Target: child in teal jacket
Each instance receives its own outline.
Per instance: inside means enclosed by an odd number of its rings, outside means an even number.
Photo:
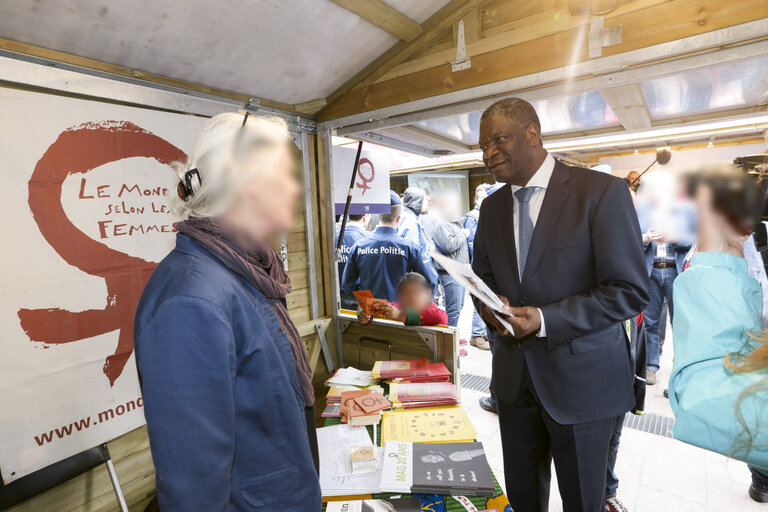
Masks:
[[[690,268],[678,277],[674,285],[674,365],[669,384],[669,397],[676,420],[672,435],[677,439],[745,461],[768,474],[768,367],[746,372],[731,368],[740,365],[744,357],[763,344],[750,335],[760,336],[762,332],[761,320],[762,294],[758,282],[748,276],[746,260],[736,255],[719,252],[698,252],[692,259]]]

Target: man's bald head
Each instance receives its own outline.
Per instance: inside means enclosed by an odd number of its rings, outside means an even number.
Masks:
[[[497,182],[509,183],[524,187],[545,159],[547,155],[542,143],[539,117],[531,104],[519,98],[509,98],[498,101],[485,110],[480,119],[479,139],[478,144],[483,153],[483,160],[489,170],[494,176]]]
[[[481,122],[488,117],[495,116],[501,116],[514,121],[525,128],[532,123],[537,127],[537,131],[541,133],[541,125],[537,114],[533,106],[528,102],[520,98],[507,98],[496,102],[487,108],[481,116]]]

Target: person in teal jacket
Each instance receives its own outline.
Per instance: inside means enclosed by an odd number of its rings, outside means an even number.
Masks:
[[[762,294],[759,283],[747,274],[747,264],[743,254],[744,236],[739,235],[721,215],[711,208],[711,190],[703,187],[697,195],[699,235],[698,252],[692,258],[690,267],[677,278],[674,285],[674,364],[669,383],[669,397],[676,419],[672,434],[676,439],[747,462],[759,473],[768,475],[768,344],[761,324]]]

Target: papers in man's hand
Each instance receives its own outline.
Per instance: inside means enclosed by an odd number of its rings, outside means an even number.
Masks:
[[[365,427],[354,427],[346,425],[338,425],[317,429],[318,447],[320,463],[320,484],[323,496],[337,496],[379,493],[380,470],[368,473],[353,473],[350,455],[356,447],[373,445],[371,439]],[[376,448],[376,456],[379,468],[382,464],[382,448]]]
[[[468,291],[491,309],[499,323],[503,326],[513,335],[514,333],[513,327],[503,318],[508,314],[504,309],[504,304],[499,298],[472,269],[470,264],[457,262],[440,253],[433,252],[432,257],[438,263],[455,279],[465,287]]]

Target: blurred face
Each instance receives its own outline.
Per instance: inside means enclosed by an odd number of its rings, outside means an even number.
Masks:
[[[432,204],[432,199],[430,195],[426,195],[423,200],[422,205],[421,214],[427,214],[431,208]]]
[[[398,291],[398,302],[401,308],[411,308],[420,310],[430,305],[432,301],[432,295],[431,290],[421,284],[414,282],[409,282],[403,286],[402,285]]]
[[[487,197],[487,192],[484,186],[483,188],[479,188],[476,192],[475,199],[475,205],[479,207],[484,199]]]
[[[248,176],[241,188],[238,196],[230,210],[221,219],[229,223],[255,240],[260,240],[288,230],[293,226],[295,212],[301,192],[301,186],[295,175],[296,164],[287,142],[270,151],[268,156],[259,157],[259,168],[251,172],[246,170]],[[246,161],[244,165],[250,165]]]
[[[524,127],[516,121],[501,115],[487,116],[481,121],[480,128],[479,145],[483,152],[483,161],[498,182],[509,183],[523,187],[533,175],[538,167],[535,162],[540,139],[538,129],[534,123]]]

